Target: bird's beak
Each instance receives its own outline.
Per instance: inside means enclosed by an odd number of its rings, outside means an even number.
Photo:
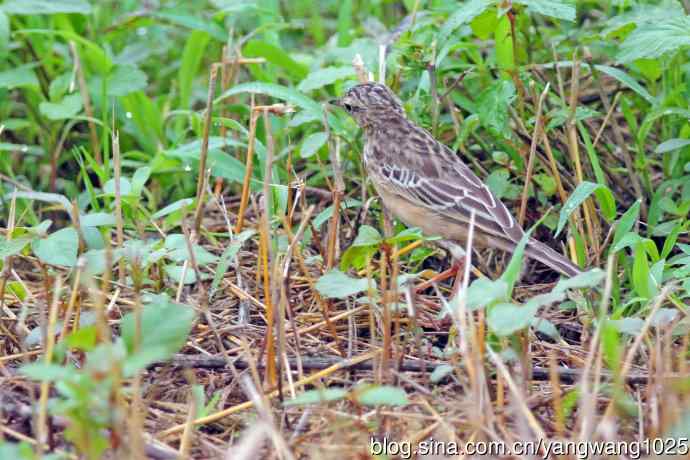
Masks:
[[[333,106],[342,107],[342,104],[341,99],[333,99],[328,101],[328,104]]]

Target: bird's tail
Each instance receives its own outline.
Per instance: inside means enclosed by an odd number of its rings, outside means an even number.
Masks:
[[[541,242],[533,239],[530,239],[526,248],[526,254],[527,256],[540,262],[567,277],[572,277],[578,274],[582,273],[581,269],[567,258],[557,252],[548,246]]]

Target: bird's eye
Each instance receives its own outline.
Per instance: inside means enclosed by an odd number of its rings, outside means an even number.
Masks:
[[[346,111],[351,112],[352,112],[353,108],[353,106],[349,104],[344,104],[343,106]]]

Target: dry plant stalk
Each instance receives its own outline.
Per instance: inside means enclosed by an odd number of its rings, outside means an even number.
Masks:
[[[121,182],[121,158],[119,140],[119,133],[113,129],[112,138],[114,168],[115,190],[115,207],[116,229],[116,244],[119,249],[124,248],[124,225],[122,211]],[[124,258],[121,257],[118,262],[118,280],[121,284],[125,284],[126,278],[125,263]]]
[[[79,82],[80,92],[87,117],[89,117],[88,123],[91,143],[95,159],[99,164],[103,164],[103,160],[95,124],[93,120],[94,118],[94,113],[88,88],[79,56],[75,43],[70,40],[69,43],[70,48],[74,61],[75,72]]]
[[[199,170],[197,182],[197,189],[196,196],[197,204],[194,221],[194,230],[196,235],[199,235],[204,209],[204,200],[206,188],[206,167],[208,154],[209,138],[212,115],[213,107],[213,101],[215,92],[218,69],[217,65],[213,64],[210,71],[208,92],[207,97],[206,110],[204,120],[202,143],[201,147],[199,163]]]

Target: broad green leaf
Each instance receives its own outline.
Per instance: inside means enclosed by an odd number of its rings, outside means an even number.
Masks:
[[[641,297],[648,299],[655,295],[655,288],[651,279],[649,263],[644,245],[639,241],[634,248],[634,256],[632,272],[632,282],[636,293]]]
[[[476,280],[471,283],[467,290],[466,307],[469,310],[474,310],[488,306],[498,301],[503,301],[507,300],[508,294],[508,284],[502,279],[494,280],[484,277]],[[457,301],[460,301],[460,296],[456,296]]]
[[[387,405],[403,406],[409,404],[409,401],[405,391],[401,388],[385,385],[374,385],[362,390],[355,390],[355,399],[361,404],[370,406]]]
[[[37,87],[39,83],[34,71],[33,68],[37,66],[36,64],[28,64],[0,72],[0,88],[4,88],[11,89],[21,87],[32,86]]]
[[[495,4],[495,1],[487,0],[469,0],[465,2],[458,4],[458,7],[452,15],[447,20],[443,25],[440,30],[437,41],[438,43],[442,43],[446,42],[452,33],[461,25],[470,23],[474,18],[483,13],[486,9]]]
[[[304,159],[311,157],[315,153],[324,145],[325,145],[328,139],[327,133],[323,132],[316,132],[307,137],[302,144],[300,151],[300,156]]]
[[[338,270],[334,269],[319,278],[316,283],[316,287],[320,294],[327,298],[343,298],[360,293],[368,289],[368,280],[365,278],[353,278]]]
[[[555,293],[561,293],[568,289],[593,288],[599,285],[605,278],[606,274],[602,269],[595,268],[570,278],[561,278],[552,291]]]
[[[675,52],[684,47],[690,46],[690,16],[681,15],[665,20],[641,25],[632,32],[621,45],[620,50],[616,57],[618,62],[627,63],[644,58],[653,59],[669,53]]]
[[[237,94],[246,93],[265,94],[287,102],[303,109],[320,120],[323,118],[323,109],[321,105],[306,96],[295,89],[272,83],[256,82],[249,82],[234,86],[215,99],[215,103],[219,103],[226,98]]]
[[[317,404],[325,402],[341,400],[347,396],[348,392],[342,388],[327,388],[325,389],[320,389],[308,390],[298,395],[294,398],[289,400],[285,400],[283,404],[285,406],[293,406],[313,404]]]
[[[41,102],[39,105],[40,112],[49,119],[53,120],[68,119],[77,115],[82,110],[82,99],[79,93],[65,96],[59,103]]]
[[[376,245],[380,244],[383,240],[379,232],[374,228],[368,225],[362,225],[359,229],[358,234],[355,240],[352,244],[352,246],[367,246]]]
[[[487,322],[491,330],[499,336],[507,336],[512,334],[529,326],[537,311],[538,307],[521,306],[509,303],[502,303],[496,305],[489,309],[487,318]]]
[[[655,104],[656,100],[650,93],[631,76],[622,70],[612,67],[604,65],[595,65],[594,68],[614,78],[641,96],[651,104]]]
[[[674,17],[681,16],[685,14],[683,7],[678,0],[663,0],[656,4],[633,3],[632,9],[624,13],[615,15],[608,20],[605,29],[601,32],[602,36],[616,35],[628,33],[632,27],[649,23],[660,22]]]
[[[263,57],[269,62],[284,69],[289,75],[299,80],[305,78],[308,72],[308,68],[304,65],[296,61],[286,52],[277,46],[263,41],[255,40],[250,40],[243,48],[243,55],[247,57]]]
[[[494,31],[495,53],[497,65],[500,71],[500,75],[503,81],[510,82],[512,86],[511,73],[517,64],[513,43],[513,36],[511,30],[511,23],[508,15],[503,14],[499,16],[497,25]],[[496,128],[501,132],[505,123],[501,123],[501,128]],[[500,108],[505,109],[502,101]],[[482,119],[481,110],[479,111],[480,119]],[[489,101],[483,101],[480,103],[485,103]],[[514,94],[514,86],[512,91]],[[507,113],[503,115],[507,116]]]
[[[195,30],[189,36],[185,44],[182,54],[181,62],[178,74],[179,86],[179,107],[185,109],[189,108],[191,98],[193,81],[199,71],[204,52],[211,36],[206,32],[199,30]]]
[[[639,318],[627,317],[628,318],[616,319],[618,320],[610,319],[607,320],[607,324],[615,328],[618,332],[634,336],[638,335],[641,331],[644,324],[643,320]]]
[[[189,264],[185,272],[184,265],[167,264],[164,268],[166,274],[175,284],[182,282],[182,284],[188,285],[196,283],[197,279],[195,270]]]
[[[189,260],[189,250],[185,236],[181,234],[168,234],[164,243],[164,247],[169,251],[167,257],[177,263],[183,262]],[[218,258],[216,256],[197,244],[193,244],[192,248],[196,262],[200,267],[216,261]]]
[[[478,109],[478,114],[481,124],[488,128],[493,128],[502,134],[506,134],[508,118],[508,105],[515,99],[516,91],[512,81],[506,80],[496,80],[489,87],[480,94],[477,101]]]
[[[87,15],[92,13],[92,8],[88,1],[84,0],[5,0],[0,6],[1,10],[9,14],[32,15],[67,13],[75,13]]]
[[[310,73],[299,83],[298,88],[301,91],[305,93],[333,83],[339,80],[351,77],[355,75],[354,68],[350,65],[346,66],[336,67],[327,67]]]
[[[655,149],[655,153],[662,154],[660,153],[665,153],[680,149],[690,145],[690,139],[684,139],[674,138],[666,141],[658,145]]]
[[[124,96],[131,93],[145,89],[148,84],[148,77],[144,72],[134,65],[115,65],[107,79],[107,91],[109,96]]]
[[[80,223],[82,227],[90,227],[107,226],[111,226],[116,224],[116,220],[115,216],[111,213],[101,212],[95,212],[80,216]]]
[[[559,0],[513,0],[513,4],[521,4],[527,6],[528,11],[534,12],[546,16],[575,22],[576,16],[575,1]]]
[[[167,359],[182,348],[185,343],[190,332],[196,315],[194,310],[189,306],[175,303],[162,296],[155,296],[153,302],[145,305],[141,314],[141,339],[139,351],[145,353],[146,359],[139,360],[136,367],[142,368],[155,361]],[[129,355],[134,352],[135,334],[135,313],[129,313],[121,320],[122,335]]]
[[[0,237],[0,261],[5,258],[19,254],[23,250],[25,246],[31,242],[30,238],[23,237],[17,238],[10,240],[5,239],[5,237]]]
[[[128,196],[132,194],[132,187],[131,183],[129,179],[125,177],[120,177],[120,189],[119,191],[121,196]],[[116,191],[115,188],[116,183],[114,177],[105,183],[103,187],[103,193],[111,195],[115,195]]]
[[[62,366],[55,364],[49,364],[42,362],[34,362],[21,366],[21,373],[34,380],[48,382],[70,380],[75,377],[75,370],[72,365]]]
[[[34,253],[43,263],[53,265],[60,265],[69,267],[73,267],[76,263],[79,244],[79,236],[74,228],[68,227],[57,231],[49,235],[45,238],[37,239],[32,242],[32,249]]]

